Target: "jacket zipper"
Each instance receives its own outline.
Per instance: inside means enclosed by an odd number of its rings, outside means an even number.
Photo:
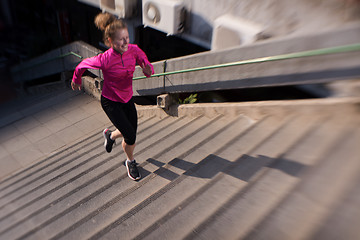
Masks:
[[[122,56],[123,54],[120,53],[121,57],[121,59],[123,67],[125,67],[124,64]]]

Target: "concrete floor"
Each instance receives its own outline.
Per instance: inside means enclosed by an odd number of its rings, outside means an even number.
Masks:
[[[95,98],[68,90],[59,94],[15,108],[2,118],[0,167],[0,239],[206,239],[355,239],[360,233],[358,229],[360,214],[358,210],[359,200],[360,166],[358,145],[360,141],[358,99],[354,98],[284,101],[181,105],[173,112],[175,116],[169,116],[156,107],[138,107],[139,125],[137,146],[135,155],[143,178],[137,182],[129,180],[122,162],[126,158],[119,143],[109,155],[104,149],[102,131],[106,126],[114,129]]]

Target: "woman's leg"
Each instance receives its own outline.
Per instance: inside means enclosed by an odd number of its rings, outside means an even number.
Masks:
[[[134,160],[134,154],[135,145],[137,144],[130,145],[126,143],[124,139],[122,141],[122,146],[124,151],[126,155],[128,160]],[[117,128],[115,131],[111,132],[110,138],[113,140],[116,140],[118,138],[123,137],[121,133]]]
[[[127,160],[132,161],[134,160],[134,150],[136,145],[135,143],[132,145],[127,144],[123,138],[122,145],[123,149],[127,157]]]
[[[125,161],[125,165],[127,169],[128,175],[132,180],[138,180],[142,177],[137,167],[137,164],[134,158],[134,150],[136,145],[135,143],[136,139],[137,125],[137,113],[135,105],[132,99],[126,105],[124,109],[127,119],[131,125],[132,126],[127,129],[133,129],[132,136],[128,138],[124,137],[123,141],[122,142],[122,146],[127,157],[127,160]],[[123,133],[124,136],[128,135],[124,133]]]
[[[141,178],[141,176],[136,166],[136,163],[134,159],[134,151],[136,144],[137,118],[137,114],[135,106],[131,99],[129,103],[122,103],[114,102],[102,97],[101,101],[103,109],[107,115],[118,131],[113,131],[115,132],[114,136],[119,136],[119,132],[123,137],[122,146],[127,157],[125,164],[128,172],[128,176],[133,180],[137,180]]]
[[[133,161],[134,159],[134,151],[136,144],[135,145],[137,128],[138,123],[137,122],[138,120],[137,115],[137,111],[134,103],[132,99],[127,103],[125,110],[125,111],[127,118],[131,125],[134,132],[133,131],[134,136],[133,140],[127,141],[125,140],[128,140],[124,138],[122,142],[122,144],[123,148],[128,160]]]
[[[116,140],[118,138],[123,137],[121,133],[117,128],[115,131],[112,131],[110,136],[112,140]]]

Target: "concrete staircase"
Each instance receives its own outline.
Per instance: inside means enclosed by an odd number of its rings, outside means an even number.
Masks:
[[[358,187],[360,182],[360,128],[357,108],[359,101],[335,100],[318,100],[268,103],[212,104],[210,110],[203,104],[179,107],[178,117],[163,115],[159,109],[148,107],[139,107],[139,122],[138,139],[135,157],[139,164],[142,178],[138,183],[130,180],[123,165],[124,155],[119,143],[109,155],[103,148],[102,126],[94,127],[94,131],[67,145],[50,155],[0,182],[0,239],[207,239],[356,239],[359,235],[360,212],[358,207],[360,202],[360,192]]]

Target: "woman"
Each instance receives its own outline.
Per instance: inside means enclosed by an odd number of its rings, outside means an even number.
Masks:
[[[88,68],[93,69],[102,69],[104,81],[101,97],[101,104],[103,109],[117,130],[112,132],[107,129],[103,131],[105,141],[104,145],[107,152],[111,152],[113,144],[117,138],[123,137],[122,146],[127,157],[125,164],[129,177],[134,180],[139,180],[141,176],[137,168],[137,164],[134,158],[134,154],[137,126],[137,112],[132,97],[133,96],[132,83],[133,74],[135,69],[135,64],[138,63],[141,67],[145,76],[150,77],[154,72],[153,67],[148,60],[144,52],[136,45],[129,43],[129,35],[128,30],[124,22],[107,13],[99,13],[95,19],[95,25],[104,32],[104,43],[111,48],[103,53],[93,57],[85,59],[76,67],[71,84],[73,90],[81,90],[81,76]]]

